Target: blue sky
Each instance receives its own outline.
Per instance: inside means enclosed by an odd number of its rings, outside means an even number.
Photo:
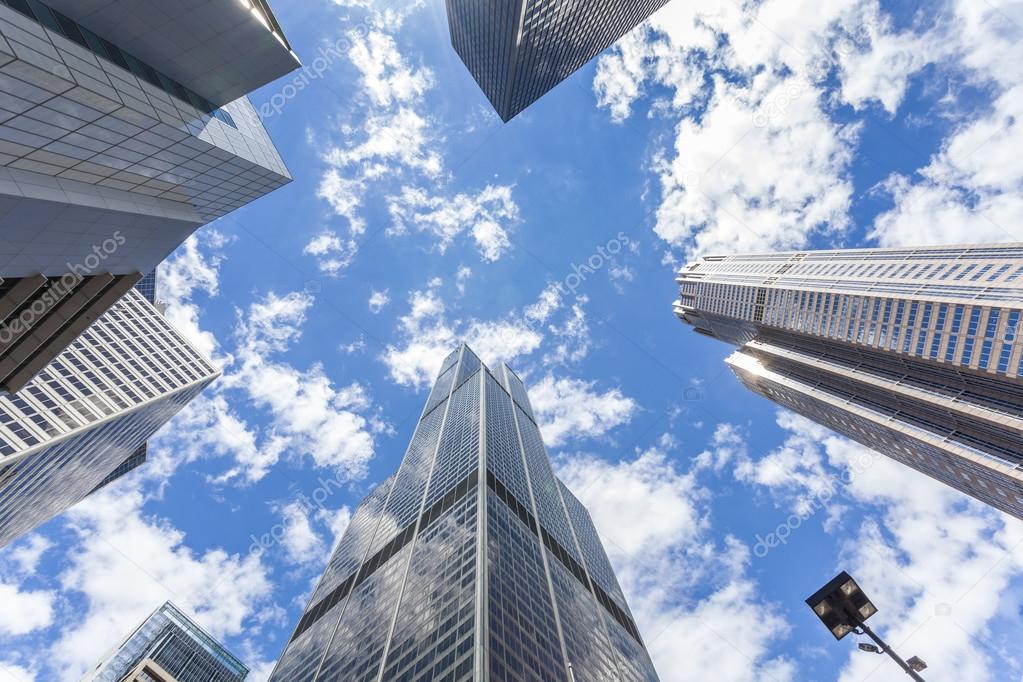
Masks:
[[[524,376],[561,476],[591,509],[663,680],[899,680],[903,675],[888,661],[833,641],[802,600],[842,568],[854,574],[881,609],[873,621],[902,653],[926,659],[936,680],[1023,680],[1023,525],[745,392],[722,364],[730,348],[692,333],[673,316],[674,270],[695,254],[738,250],[1022,240],[1023,4],[950,0],[925,7],[867,0],[673,3],[508,124],[501,124],[452,50],[440,0],[306,0],[275,5],[278,17],[306,67],[251,96],[296,180],[285,188],[206,227],[173,255],[160,273],[169,319],[224,369],[224,376],[154,439],[147,466],[0,553],[0,680],[73,679],[166,598],[185,608],[266,679],[352,510],[369,489],[396,469],[441,358],[463,338],[490,363],[506,360]]]

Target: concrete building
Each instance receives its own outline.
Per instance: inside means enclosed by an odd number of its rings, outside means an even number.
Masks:
[[[554,475],[523,384],[507,365],[493,373],[464,345],[446,358],[398,471],[374,489],[360,505],[334,553],[270,679],[277,682],[344,680],[543,680],[559,682],[601,680],[655,682],[658,678],[587,510]]]
[[[1023,519],[1023,344],[1019,339],[1023,306],[1023,244],[1006,244],[884,249],[859,249],[704,257],[679,270],[680,299],[675,302],[675,313],[697,331],[739,347],[727,362],[746,387],[848,437],[1013,516]]]
[[[81,682],[242,682],[250,671],[225,648],[169,601],[156,610],[127,637],[98,665],[83,678]]]
[[[220,374],[190,346],[138,292],[130,291],[34,378],[18,394],[0,395],[0,548],[68,508],[110,480],[117,469],[123,473],[133,467],[143,443]]]
[[[445,0],[452,45],[503,121],[507,122],[663,6],[669,0],[636,0],[629,2],[614,0],[511,0],[504,2],[480,2],[476,0]]]
[[[172,12],[155,0],[0,0],[0,175],[0,390],[15,392],[197,228],[289,182],[291,177],[245,94],[296,68],[299,63],[263,0],[219,0],[176,6]]]

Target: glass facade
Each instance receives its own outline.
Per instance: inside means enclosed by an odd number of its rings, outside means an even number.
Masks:
[[[226,124],[237,127],[230,115],[191,90],[142,61],[58,11],[37,0],[0,0],[4,4],[99,56],[117,65],[197,110],[214,116]]]
[[[171,603],[167,602],[142,623],[109,657],[84,678],[82,682],[128,682],[156,680],[172,680],[176,682],[243,682],[249,671],[242,663]]]
[[[641,0],[630,2],[614,0],[521,0],[485,3],[474,0],[447,0],[448,21],[453,46],[502,119],[508,121],[660,8],[668,0]]]
[[[746,387],[1018,518],[1023,518],[1023,343],[1018,342],[1023,305],[1023,244],[850,250],[704,257],[679,271],[680,296],[674,312],[697,331],[740,347],[727,362]]]
[[[138,454],[145,441],[218,376],[218,372],[192,348],[138,292],[130,291],[17,394],[0,395],[0,547],[83,499],[119,470],[124,471],[140,463]]]
[[[465,345],[445,360],[400,467],[395,475],[373,490],[360,505],[270,678],[275,681],[346,680],[568,682],[570,668],[578,680],[658,680],[588,513],[554,476],[522,382],[505,365],[495,374]]]

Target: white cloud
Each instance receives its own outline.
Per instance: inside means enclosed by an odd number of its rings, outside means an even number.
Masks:
[[[0,682],[34,682],[37,678],[37,674],[35,670],[18,663],[2,659],[0,659]]]
[[[584,306],[589,300],[585,297],[579,297],[571,306],[570,313],[562,324],[550,324],[549,329],[553,335],[554,349],[545,356],[545,363],[554,364],[562,364],[580,361],[589,353],[592,343]]]
[[[381,312],[383,308],[387,306],[390,302],[389,290],[387,288],[382,291],[373,290],[368,300],[368,306],[371,312],[375,314]]]
[[[55,545],[52,541],[39,534],[34,534],[20,540],[11,548],[7,550],[8,556],[15,563],[22,574],[29,574],[34,573],[43,554]]]
[[[60,672],[58,679],[77,679],[99,656],[169,598],[191,615],[218,640],[246,632],[246,622],[274,592],[258,555],[238,556],[214,547],[198,554],[184,544],[185,535],[164,519],[144,516],[142,495],[136,491],[112,495],[102,491],[68,511],[69,523],[79,537],[69,554],[70,565],[59,575],[63,590],[82,594],[87,605],[84,613],[76,613],[49,651],[52,663]]]
[[[872,235],[883,245],[907,245],[1023,241],[1023,231],[1019,227],[1023,219],[1023,159],[1017,151],[1023,147],[1023,83],[999,95],[987,115],[964,126],[949,138],[927,166],[919,171],[920,179],[914,182],[904,175],[893,175],[883,186],[895,201],[895,208],[877,217]]]
[[[715,78],[715,91],[700,122],[685,118],[678,124],[674,158],[659,163],[662,196],[654,232],[669,244],[699,253],[766,250],[803,246],[814,233],[839,234],[846,228],[852,185],[843,175],[851,159],[852,129],[832,124],[820,109],[817,98],[795,77],[778,77],[764,73],[754,76],[750,87],[740,87]],[[785,102],[784,109],[774,116],[770,111]]]
[[[549,374],[529,386],[529,398],[542,430],[545,442],[550,447],[557,447],[574,440],[600,438],[615,428],[630,421],[639,408],[635,401],[616,388],[599,391],[595,381],[567,378],[556,378]]]
[[[219,294],[219,268],[223,260],[222,248],[232,240],[213,230],[207,229],[190,236],[173,254],[170,258],[160,265],[158,273],[161,299],[166,303],[165,318],[176,329],[207,358],[216,357],[219,346],[215,338],[209,331],[201,329],[199,321],[200,310],[195,300],[198,291],[211,298]]]
[[[303,253],[316,257],[318,267],[321,272],[334,277],[343,269],[350,265],[358,250],[355,240],[351,238],[342,239],[337,233],[329,229],[325,229],[310,240],[303,249]]]
[[[460,293],[464,293],[465,289],[465,283],[472,274],[472,271],[470,267],[462,265],[458,269],[456,275],[456,285]]]
[[[406,102],[418,100],[432,85],[433,76],[428,68],[412,69],[399,52],[392,36],[377,30],[370,30],[364,37],[353,31],[349,36],[353,41],[349,56],[352,62],[361,73],[361,84],[375,106],[385,107],[397,102]]]
[[[347,344],[342,344],[337,347],[339,351],[346,354],[352,354],[363,351],[366,346],[364,337],[361,333],[355,340]]]
[[[222,481],[241,474],[249,481],[259,480],[283,453],[298,456],[309,454],[317,466],[333,468],[337,473],[353,478],[363,476],[368,461],[373,457],[374,435],[383,426],[375,418],[367,415],[371,402],[364,388],[357,383],[336,387],[318,362],[304,371],[270,358],[273,354],[285,351],[301,336],[301,329],[314,299],[307,294],[293,292],[283,297],[270,293],[262,300],[251,305],[244,316],[240,315],[236,331],[238,367],[223,378],[224,389],[242,390],[254,406],[269,410],[273,425],[258,452],[246,451],[251,459],[239,459],[239,465],[225,474]]]
[[[732,424],[720,423],[715,428],[711,443],[711,447],[705,450],[696,457],[694,463],[696,469],[712,469],[719,472],[728,464],[739,458],[745,459],[746,445],[744,437],[738,427]]]
[[[558,473],[588,508],[609,555],[660,676],[664,682],[688,682],[713,678],[724,682],[758,680],[782,682],[796,678],[792,664],[783,659],[771,657],[770,644],[787,633],[788,625],[773,606],[762,602],[756,585],[745,573],[749,558],[748,548],[729,536],[720,545],[709,537],[708,491],[700,487],[692,474],[680,473],[667,452],[675,445],[669,436],[662,436],[658,445],[630,459],[612,463],[588,455],[562,459]],[[685,665],[679,665],[679,651],[685,652]]]
[[[759,460],[747,462],[740,476],[779,496],[780,503],[797,505],[818,492],[829,479],[842,481],[823,512],[847,499],[874,509],[864,520],[850,522],[839,517],[820,519],[826,530],[847,536],[841,561],[881,608],[871,622],[907,656],[917,655],[950,679],[989,680],[1006,679],[1009,671],[1019,676],[1023,663],[1013,640],[1003,633],[1018,631],[1023,603],[1018,586],[1023,583],[1023,530],[1018,522],[921,473],[841,437],[801,417],[781,411],[778,424],[789,433],[783,446]],[[870,658],[850,654],[840,678],[844,682],[854,682],[870,675],[876,665]],[[891,679],[902,677],[892,670]]]
[[[528,320],[540,324],[547,322],[551,315],[562,307],[563,303],[563,294],[562,287],[557,283],[550,283],[541,292],[536,303],[531,304],[524,309],[523,316]]]
[[[518,219],[518,208],[511,196],[511,187],[488,185],[476,193],[451,193],[446,186],[452,178],[445,165],[441,149],[443,124],[424,112],[425,96],[434,84],[433,73],[424,66],[414,67],[400,49],[393,33],[407,13],[423,5],[419,2],[395,10],[373,11],[369,31],[348,31],[347,38],[352,44],[348,57],[361,76],[350,121],[338,126],[342,142],[328,145],[321,155],[326,165],[316,194],[329,203],[335,214],[348,220],[348,235],[332,233],[331,249],[339,254],[328,262],[331,273],[348,265],[357,252],[357,237],[367,231],[362,211],[368,199],[384,199],[394,221],[389,234],[402,233],[408,224],[435,237],[437,248],[443,253],[459,233],[470,235],[484,261],[496,261],[511,247],[507,229]],[[392,188],[396,181],[405,184],[399,191]],[[371,8],[356,1],[350,5]]]
[[[23,635],[49,626],[53,621],[53,613],[55,594],[49,591],[39,590],[29,590],[21,591],[16,584],[0,583],[0,603],[3,607],[0,611],[0,634],[11,636]]]
[[[409,312],[400,318],[401,345],[389,344],[381,357],[394,381],[402,385],[417,387],[427,386],[436,375],[444,358],[457,344],[454,330],[449,326],[444,316],[444,305],[438,293],[433,289],[411,292],[409,299]]]
[[[296,501],[282,506],[278,510],[282,517],[283,531],[281,538],[281,544],[285,551],[285,558],[290,564],[321,564],[327,550],[324,541],[314,528],[309,516],[309,509],[300,502]]]
[[[373,0],[332,0],[335,5],[344,8],[357,8],[371,11],[369,19],[373,24],[393,31],[401,27],[406,18],[424,6],[424,0],[405,0],[390,4],[383,8],[380,3]]]
[[[391,233],[402,234],[411,229],[428,232],[436,237],[438,250],[443,254],[455,238],[467,231],[476,243],[481,257],[484,261],[497,261],[511,246],[506,227],[518,222],[519,210],[511,194],[511,187],[489,185],[474,196],[459,193],[453,196],[431,195],[419,188],[405,187],[399,195],[390,199],[389,208],[393,222]]]
[[[768,0],[758,3],[712,5],[672,3],[599,60],[593,87],[600,106],[607,108],[614,121],[625,121],[640,97],[655,92],[651,112],[678,119],[674,155],[653,159],[663,188],[655,232],[671,246],[693,252],[798,248],[815,235],[841,237],[847,225],[851,194],[849,171],[858,132],[855,124],[836,124],[825,110],[842,101],[860,109],[876,104],[893,115],[903,101],[910,79],[932,64],[950,81],[948,101],[956,101],[955,83],[964,81],[996,92],[994,111],[956,131],[917,179],[896,174],[880,186],[895,199],[896,207],[876,220],[873,236],[884,245],[1019,240],[1021,172],[1017,156],[1023,62],[1011,55],[1023,34],[1023,4],[1012,2],[994,4],[955,0],[914,17],[908,26],[898,26],[877,0],[841,0],[823,5],[805,0]]]
[[[449,319],[446,306],[441,296],[442,281],[432,281],[427,289],[414,291],[409,296],[409,311],[399,319],[399,342],[388,345],[381,358],[389,370],[392,379],[399,384],[416,387],[428,386],[434,379],[444,357],[459,343],[465,341],[490,367],[530,356],[542,348],[549,338],[555,345],[545,356],[547,364],[576,361],[584,356],[590,347],[589,332],[582,306],[587,302],[581,296],[568,310],[564,307],[561,292],[556,284],[548,285],[540,294],[537,301],[524,307],[521,314],[490,320],[471,319],[467,320]],[[563,319],[554,319],[559,313],[563,313]]]
[[[282,296],[271,292],[238,315],[231,354],[224,357],[225,376],[186,408],[152,442],[151,459],[146,468],[150,477],[164,481],[177,466],[205,455],[232,456],[235,465],[214,480],[222,483],[238,478],[247,483],[258,481],[284,456],[310,456],[317,466],[334,468],[337,473],[354,478],[363,476],[365,464],[373,457],[374,435],[384,426],[370,411],[372,403],[360,383],[336,386],[319,363],[301,370],[276,357],[285,354],[302,336],[302,327],[314,302],[312,294],[295,292]],[[177,254],[168,262],[168,270],[182,274],[173,289],[167,314],[189,319],[200,339],[210,335],[199,328],[199,309],[193,297],[200,289],[218,290],[221,240],[211,244],[210,255],[193,245]],[[248,422],[247,414],[251,406],[268,411],[270,422],[262,429]]]

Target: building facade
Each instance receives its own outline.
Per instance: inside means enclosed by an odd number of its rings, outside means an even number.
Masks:
[[[145,441],[220,374],[136,291],[131,291],[31,380],[19,394],[0,396],[0,548],[71,506],[110,479],[116,470],[129,471]]]
[[[272,675],[274,682],[402,680],[497,681],[654,681],[658,679],[587,510],[554,475],[523,384],[507,365],[493,373],[464,345],[446,358],[398,471],[374,489],[360,505],[330,561]]]
[[[1015,517],[1023,519],[1023,347],[1020,337],[1023,308],[1023,244],[863,249],[704,257],[679,271],[680,296],[674,312],[697,331],[739,347],[727,362],[744,385],[761,395]]]
[[[447,13],[452,45],[501,118],[507,122],[664,5],[669,0],[637,0],[630,2],[615,0],[513,0],[505,2],[480,2],[476,0],[446,0]]]
[[[83,677],[82,682],[243,682],[249,671],[241,662],[169,601],[156,610],[113,650],[106,659]]]
[[[169,13],[152,0],[0,0],[0,177],[0,390],[17,393],[31,376],[24,368],[53,358],[197,228],[289,182],[291,177],[245,94],[296,68],[299,64],[264,1],[213,0],[180,7]]]
[[[100,489],[145,464],[148,459],[148,442],[144,442],[97,485],[93,492]],[[157,270],[154,269],[140,280],[134,287],[137,292],[151,304],[156,305],[157,301],[156,295],[157,289]]]

